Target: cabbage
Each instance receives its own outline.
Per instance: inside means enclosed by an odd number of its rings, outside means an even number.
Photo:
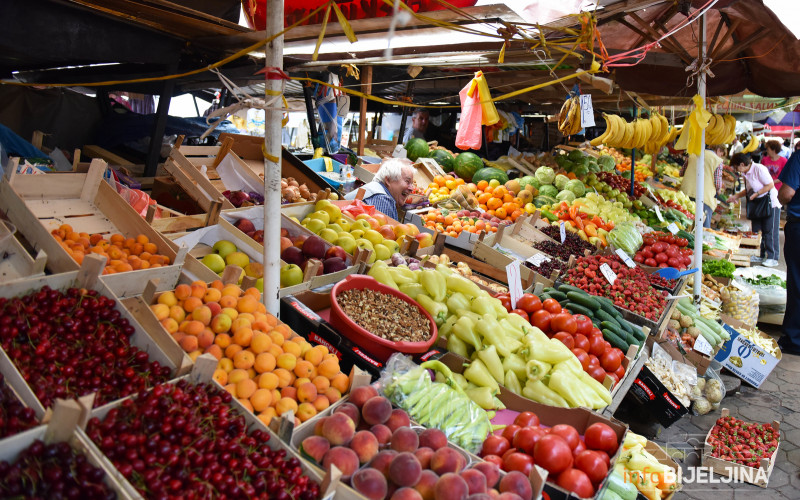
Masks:
[[[575,199],[576,198],[575,194],[571,191],[567,190],[562,190],[557,194],[556,199],[559,201],[565,201],[571,204]]]
[[[568,181],[564,188],[574,193],[576,197],[582,197],[585,193],[585,187],[582,181],[577,179],[573,179]]]
[[[543,166],[538,168],[535,174],[536,179],[543,185],[548,184],[552,184],[555,178],[555,171],[551,167]]]
[[[602,170],[610,172],[614,170],[616,166],[616,161],[613,156],[607,155],[601,155],[597,160],[598,164]]]
[[[554,183],[555,187],[559,190],[563,190],[570,179],[566,176],[562,174],[559,174],[555,176]]]
[[[556,197],[558,193],[558,188],[548,184],[544,184],[539,189],[539,196],[548,196],[553,198],[557,198]]]
[[[528,175],[519,179],[520,188],[524,189],[527,185],[531,185],[538,190],[540,186],[540,181],[533,176]]]

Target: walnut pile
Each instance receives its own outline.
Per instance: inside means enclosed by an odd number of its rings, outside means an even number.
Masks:
[[[371,290],[350,289],[337,294],[337,300],[341,309],[352,321],[373,334],[389,341],[422,342],[429,340],[432,334],[429,320],[419,310],[416,306],[410,304],[395,296]]]

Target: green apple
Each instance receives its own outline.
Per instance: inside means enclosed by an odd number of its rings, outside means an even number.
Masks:
[[[322,230],[326,228],[327,223],[320,219],[311,219],[304,225],[307,229],[315,234],[319,234]]]
[[[370,225],[366,220],[360,219],[361,220],[356,220],[351,226],[351,228],[355,228],[360,229],[365,231],[373,228]]]
[[[335,222],[337,224],[345,231],[350,231],[351,227],[351,223],[343,217],[339,217]]]
[[[224,259],[229,254],[237,251],[237,247],[231,242],[226,240],[220,240],[213,245],[213,250],[218,254]]]
[[[250,264],[250,259],[246,254],[237,251],[227,255],[224,262],[228,265],[234,265],[243,268]]]
[[[326,241],[333,243],[338,239],[338,233],[334,230],[329,228],[325,228],[319,232],[319,236]]]
[[[368,240],[361,238],[355,240],[356,246],[357,248],[364,249],[373,250],[374,252],[374,247],[372,243]]]
[[[354,229],[350,231],[350,235],[355,239],[359,239],[363,237],[365,231],[362,229]]]
[[[303,272],[301,268],[294,264],[288,264],[281,267],[280,272],[280,287],[286,287],[293,286],[302,283],[303,277]]]
[[[322,221],[326,226],[329,222],[330,224],[331,219],[330,215],[324,210],[318,210],[309,215],[308,217],[314,219],[318,219]]]
[[[395,241],[389,239],[385,239],[381,244],[385,246],[389,249],[392,254],[394,253],[399,252],[400,245]]]
[[[374,245],[382,243],[384,241],[384,237],[378,232],[372,229],[369,229],[364,232],[363,238],[367,239]]]
[[[347,253],[352,254],[356,247],[356,239],[348,234],[340,235],[334,243],[334,244],[343,248]]]
[[[202,263],[214,272],[219,273],[223,271],[225,267],[225,260],[220,254],[212,253],[203,257]]]
[[[258,278],[256,281],[254,286],[258,289],[260,293],[263,293],[263,278]]]
[[[388,247],[383,244],[375,244],[374,247],[374,253],[377,260],[386,260],[391,258],[392,252]]]
[[[337,233],[343,232],[345,230],[337,223],[333,222],[328,224],[327,228],[333,230]]]
[[[314,206],[316,211],[322,210],[328,213],[331,221],[341,218],[341,211],[339,207],[327,200],[321,200]]]

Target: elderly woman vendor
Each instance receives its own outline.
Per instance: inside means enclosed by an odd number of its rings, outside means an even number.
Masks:
[[[408,160],[397,158],[392,158],[384,161],[372,181],[366,184],[362,188],[365,192],[363,199],[364,204],[371,205],[384,214],[394,219],[398,219],[398,206],[402,206],[407,198],[411,194],[413,187],[413,179],[414,169]],[[357,190],[346,195],[345,199],[352,200],[357,195]]]

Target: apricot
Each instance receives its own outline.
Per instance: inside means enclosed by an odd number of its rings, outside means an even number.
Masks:
[[[320,464],[324,456],[330,449],[330,443],[325,439],[316,435],[305,438],[301,443],[301,451]]]
[[[161,324],[168,333],[172,334],[178,332],[179,326],[177,322],[172,318],[168,317],[160,321]]]
[[[224,369],[217,368],[214,372],[212,376],[213,379],[222,386],[226,385],[228,381],[228,374]]]
[[[169,317],[173,319],[178,323],[183,322],[186,317],[186,313],[183,308],[179,305],[174,305],[169,308]]]
[[[214,333],[220,334],[225,333],[229,331],[232,323],[230,317],[224,314],[218,314],[214,316],[210,323],[211,329]],[[210,310],[209,306],[205,306],[205,308]]]
[[[319,394],[324,394],[326,390],[330,387],[330,380],[325,377],[319,375],[310,380],[316,387]]]
[[[329,387],[325,392],[325,396],[327,397],[331,404],[332,404],[340,400],[342,396],[341,397],[341,392],[337,389],[333,387]]]
[[[196,309],[203,306],[203,303],[201,299],[196,297],[191,296],[183,301],[183,306],[184,310],[188,313],[192,313]]]
[[[220,346],[220,348],[224,349],[231,345],[231,338],[228,334],[224,333],[220,333],[215,336],[214,343]]]
[[[218,367],[224,370],[228,373],[234,369],[232,360],[228,358],[224,357],[223,358],[219,360]]]
[[[326,421],[328,417],[320,417],[322,418],[317,419],[314,425],[314,435],[322,437],[323,435],[322,428],[323,430],[324,422]]]
[[[197,337],[189,335],[187,335],[179,341],[180,346],[187,352],[191,352],[198,349],[198,344]]]
[[[238,285],[230,284],[229,285],[225,285],[221,291],[222,296],[229,296],[237,298],[243,293],[241,289]]]
[[[178,299],[174,292],[170,291],[165,291],[159,295],[157,302],[160,304],[170,307],[178,304]]]
[[[297,412],[298,407],[297,403],[294,399],[286,397],[282,397],[278,402],[275,407],[276,412],[278,416],[282,415],[289,411]]]
[[[275,373],[267,372],[268,373],[263,373],[257,377],[257,382],[260,388],[269,390],[276,389],[278,386],[279,381],[278,377]]]
[[[243,327],[234,331],[233,337],[232,338],[233,342],[243,347],[247,347],[250,345],[253,335],[253,331],[248,327]]]
[[[286,369],[282,368],[277,368],[272,372],[279,378],[278,387],[281,388],[286,387],[292,385],[294,375]]]
[[[251,313],[257,310],[258,301],[250,295],[246,295],[239,298],[237,302],[236,309],[241,313]]]
[[[273,343],[273,345],[282,347],[285,342],[285,340],[281,334],[277,332],[272,331],[268,333],[268,334]]]
[[[300,377],[295,379],[292,385],[296,388],[300,389],[299,388],[302,384],[309,383],[311,383],[309,379],[305,377]]]
[[[235,308],[237,303],[237,298],[233,296],[229,295],[225,295],[223,289],[223,294],[219,301],[220,306],[224,309],[230,309],[234,311],[238,314],[238,312]]]
[[[311,348],[304,353],[303,356],[305,360],[310,362],[313,366],[317,366],[321,363],[324,356],[327,352],[327,349],[323,346],[318,345]]]
[[[286,397],[290,398],[294,400],[297,400],[297,389],[292,386],[289,386],[282,388],[280,392],[281,396],[282,397]]]
[[[205,293],[202,300],[206,303],[211,302],[218,302],[222,296],[221,291],[215,288],[208,288]]]
[[[284,341],[282,347],[284,351],[291,354],[296,358],[300,357],[302,352],[301,347],[297,343]],[[306,363],[310,364],[310,363],[303,361]]]
[[[198,335],[197,338],[199,348],[204,349],[212,345],[214,341],[215,336],[213,332],[207,329],[206,329]]]
[[[236,390],[238,398],[248,399],[256,391],[258,387],[254,380],[247,378],[236,383]]]
[[[169,317],[170,313],[170,306],[165,304],[159,303],[150,306],[151,310],[158,320],[161,321]]]
[[[301,377],[310,378],[311,375],[314,369],[313,365],[308,361],[302,359],[297,361],[293,370],[296,376]]]
[[[255,361],[255,357],[252,352],[245,350],[241,350],[235,354],[233,360],[235,368],[247,369],[251,368]]]
[[[260,354],[266,352],[272,345],[272,341],[270,337],[265,333],[255,331],[250,342],[250,349],[256,354]]]
[[[267,409],[271,405],[272,401],[272,394],[271,390],[261,388],[257,388],[249,398],[255,412],[261,412]]]
[[[239,382],[249,378],[247,371],[243,369],[237,368],[232,370],[228,374],[228,382],[233,384],[237,384]]]
[[[304,422],[314,417],[317,413],[317,411],[313,404],[309,402],[304,402],[298,405],[298,409],[296,414],[300,422]]]
[[[218,346],[213,344],[205,348],[204,353],[205,354],[210,354],[215,357],[218,361],[223,357],[223,353],[221,348]]]
[[[272,372],[276,365],[276,361],[275,357],[271,354],[267,352],[262,352],[256,356],[254,364],[254,368],[256,372],[262,374],[268,372]]]
[[[260,413],[257,418],[268,427],[273,417],[274,418],[277,415],[274,407],[269,407],[264,411]]]
[[[330,406],[330,402],[326,396],[319,394],[312,402],[312,403],[317,411],[320,412],[326,409]]]
[[[296,365],[297,358],[292,354],[288,353],[284,353],[279,355],[276,359],[277,366],[285,369],[292,372]]]
[[[233,359],[237,353],[243,350],[243,347],[237,344],[233,343],[232,342],[225,350],[225,357],[230,358],[232,361]]]
[[[297,398],[300,403],[309,403],[313,401],[318,396],[317,390],[315,385],[309,382],[307,382],[300,385],[297,389]]]
[[[346,393],[349,387],[350,382],[348,376],[342,373],[338,373],[338,374],[334,376],[331,380],[331,386],[336,389],[342,394]]]

